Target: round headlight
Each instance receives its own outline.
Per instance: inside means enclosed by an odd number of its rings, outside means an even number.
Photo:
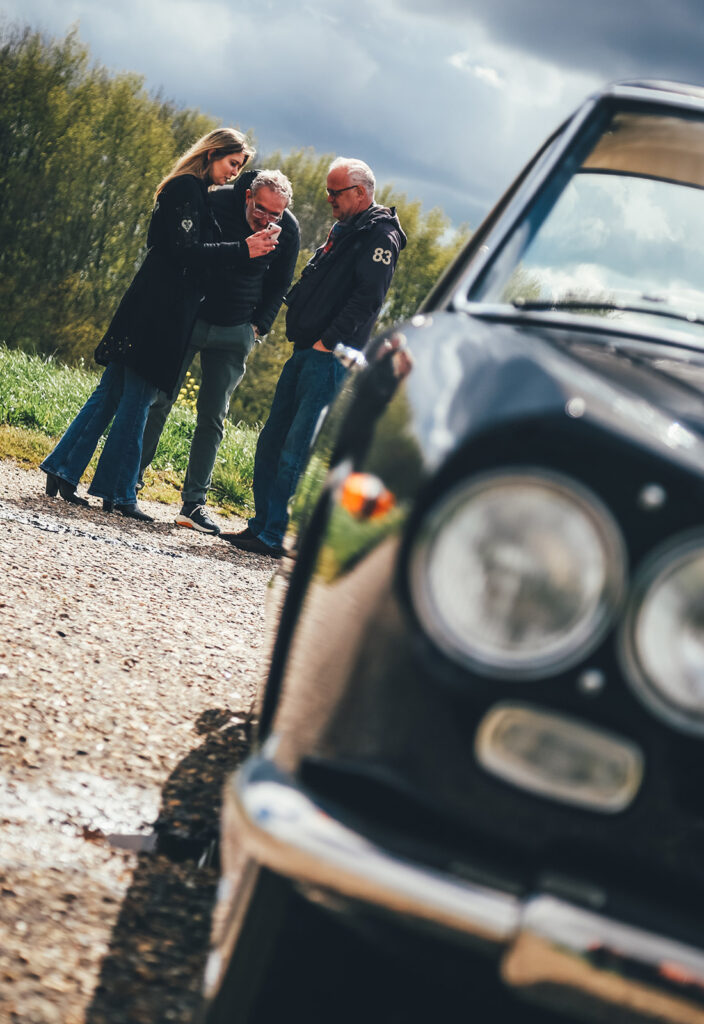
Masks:
[[[555,674],[575,663],[597,644],[612,621],[624,587],[625,556],[621,535],[609,512],[596,496],[572,479],[535,470],[485,474],[455,488],[434,508],[410,558],[410,580],[413,603],[423,627],[446,654],[478,671],[502,677],[526,679]]]
[[[627,675],[637,693],[652,710],[686,732],[704,733],[704,535],[698,533],[681,539],[656,553],[638,575],[624,625],[622,647]]]

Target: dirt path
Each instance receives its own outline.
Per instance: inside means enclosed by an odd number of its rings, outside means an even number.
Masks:
[[[202,860],[216,826],[221,782],[246,748],[247,726],[263,657],[263,610],[266,586],[275,565],[269,559],[239,553],[224,542],[173,526],[174,507],[143,503],[158,521],[149,526],[42,496],[44,474],[0,462],[0,558],[3,569],[0,606],[0,1022],[18,1024],[112,1024],[190,1020],[198,999],[217,869]]]

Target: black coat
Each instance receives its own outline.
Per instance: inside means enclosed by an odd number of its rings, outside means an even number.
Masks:
[[[268,333],[283,301],[283,297],[291,283],[300,246],[300,232],[297,220],[287,208],[282,215],[278,245],[272,252],[250,260],[246,266],[234,273],[226,268],[216,268],[206,284],[206,297],[199,313],[200,317],[210,323],[225,325],[252,323],[262,336]],[[209,191],[208,202],[226,241],[243,240],[253,232],[246,219],[246,192],[257,175],[257,170],[241,173],[233,185],[227,185]]]
[[[392,279],[399,253],[405,247],[406,239],[394,209],[374,204],[347,222],[334,224],[325,244],[319,248],[304,269],[300,279],[285,298],[288,308],[286,322],[288,339],[299,349],[310,348],[319,338],[330,351],[339,342],[361,349],[366,344]]]
[[[208,269],[218,265],[241,266],[250,259],[246,242],[221,243],[219,228],[208,207],[206,182],[192,175],[183,175],[170,180],[160,194],[154,208],[148,231],[146,257],[121,301],[106,333],[95,351],[95,360],[102,365],[115,361],[122,363],[169,395],[173,391],[204,292],[204,282]]]

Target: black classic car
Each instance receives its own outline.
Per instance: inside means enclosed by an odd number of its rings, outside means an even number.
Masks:
[[[467,1005],[457,1018],[489,1020],[471,995],[490,978],[513,1007],[511,1020],[704,1021],[704,90],[667,82],[615,84],[589,99],[546,143],[476,233],[411,321],[373,339],[364,354],[340,350],[350,366],[343,389],[324,421],[294,503],[289,558],[271,585],[275,631],[255,747],[226,788],[222,828],[223,876],[205,985],[207,1022],[267,1019],[259,994],[274,983],[273,962],[295,907],[311,906],[340,929],[404,951],[410,935],[445,952],[419,961],[426,976],[447,959],[467,964]],[[349,994],[338,988],[339,1001],[320,1019],[339,1020]],[[291,1006],[289,1020],[318,1019]]]

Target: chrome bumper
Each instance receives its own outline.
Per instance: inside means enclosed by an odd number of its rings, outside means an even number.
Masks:
[[[637,1022],[665,1021],[680,1024],[704,1024],[704,950],[631,926],[545,894],[523,899],[421,867],[390,854],[327,814],[314,797],[285,775],[265,755],[250,759],[225,788],[224,836],[235,834],[245,854],[278,874],[459,933],[494,947],[501,956],[501,974],[506,983],[527,997],[585,1018],[604,1019],[605,1010],[610,1009],[610,1019]]]

